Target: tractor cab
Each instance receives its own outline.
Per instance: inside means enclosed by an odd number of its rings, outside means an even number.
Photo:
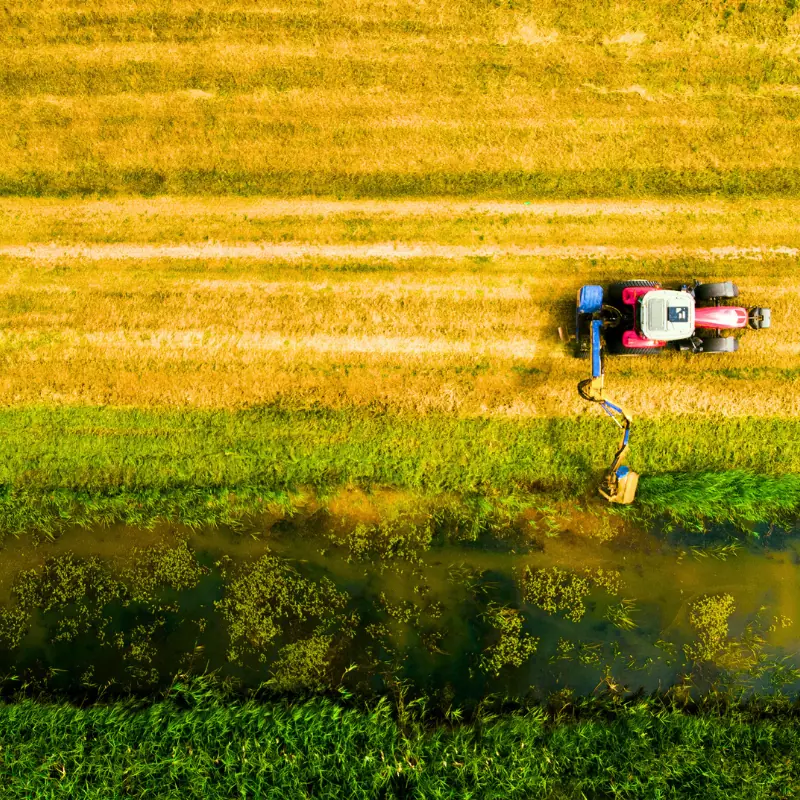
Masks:
[[[637,319],[640,335],[645,339],[666,342],[686,339],[692,336],[695,330],[695,298],[687,292],[672,290],[652,289],[641,294],[637,301]]]

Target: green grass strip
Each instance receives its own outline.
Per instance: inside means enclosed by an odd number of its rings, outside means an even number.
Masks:
[[[129,491],[115,489],[88,491],[61,489],[48,491],[0,488],[0,535],[21,536],[32,533],[52,537],[70,527],[91,528],[100,525],[124,524],[132,527],[149,529],[161,521],[176,522],[192,528],[223,525],[236,528],[246,519],[251,519],[261,514],[278,510],[290,515],[298,507],[289,493],[271,491],[263,487],[240,487],[228,489],[200,489],[188,488],[168,490],[148,489]]]
[[[560,489],[581,490],[592,484],[610,461],[619,439],[619,430],[601,415],[559,419],[461,419],[442,415],[404,416],[345,410],[295,411],[266,408],[236,412],[60,407],[0,411],[0,485],[40,489],[67,488],[82,490],[208,488],[262,486],[274,492],[309,486],[324,490],[350,484],[365,486],[383,485],[429,492],[485,493]],[[629,466],[646,475],[681,472],[742,470],[764,475],[800,474],[800,420],[744,418],[668,417],[635,423]]]
[[[676,521],[691,524],[698,521],[788,521],[800,514],[800,476],[795,474],[775,476],[732,470],[724,472],[683,473],[645,476],[640,483],[636,512],[644,516],[668,515]]]
[[[617,429],[602,417],[514,420],[380,415],[351,411],[291,411],[267,408],[236,412],[199,411],[152,411],[103,408],[59,407],[0,411],[0,529],[17,533],[31,526],[121,521],[145,525],[161,517],[197,524],[226,522],[264,509],[268,503],[291,505],[290,494],[308,488],[323,496],[345,486],[392,487],[431,496],[446,494],[524,499],[540,493],[575,496],[592,493],[618,445]],[[636,422],[629,464],[643,475],[637,508],[646,515],[669,513],[678,520],[781,519],[800,512],[800,420],[667,417]]]
[[[786,167],[720,170],[620,169],[594,169],[555,172],[505,171],[410,173],[406,172],[350,173],[288,171],[252,172],[240,170],[180,170],[165,172],[146,167],[126,170],[95,162],[64,171],[32,170],[28,172],[0,175],[0,196],[59,197],[106,195],[154,195],[333,196],[341,198],[376,197],[479,196],[515,199],[552,198],[711,195],[738,196],[800,196],[800,169]]]
[[[800,791],[800,721],[790,713],[759,715],[736,709],[693,716],[646,700],[580,720],[553,725],[542,708],[455,725],[427,725],[408,713],[397,719],[386,702],[363,709],[349,708],[324,698],[300,702],[254,702],[191,693],[138,708],[127,702],[77,708],[64,703],[46,704],[28,700],[0,707],[0,739],[3,743],[3,798],[148,798],[183,800],[243,797],[326,798],[361,800],[403,798],[568,798],[593,797],[725,800],[796,797]]]

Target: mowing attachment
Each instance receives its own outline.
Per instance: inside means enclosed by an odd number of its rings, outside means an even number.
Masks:
[[[603,292],[600,286],[584,286],[579,292],[577,302],[579,337],[581,324],[585,327],[589,344],[588,353],[592,367],[592,377],[581,381],[578,385],[579,395],[587,401],[598,403],[622,431],[622,439],[610,466],[599,487],[599,494],[609,502],[620,504],[631,504],[635,498],[639,475],[622,464],[628,449],[631,424],[631,417],[624,408],[609,401],[604,394],[604,360],[602,346],[601,330],[604,326],[613,327],[620,323],[618,310],[602,305]]]

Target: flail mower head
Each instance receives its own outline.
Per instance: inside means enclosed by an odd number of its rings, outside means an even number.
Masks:
[[[609,502],[620,504],[630,504],[634,501],[638,484],[639,474],[631,470],[626,466],[621,466],[606,475],[599,489],[599,494]]]

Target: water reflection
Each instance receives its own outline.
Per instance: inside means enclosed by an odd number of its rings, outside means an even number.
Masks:
[[[567,524],[557,535],[532,534],[523,529],[473,542],[453,542],[438,534],[430,547],[409,558],[388,558],[353,549],[329,532],[330,519],[319,516],[269,525],[262,521],[239,533],[224,529],[189,532],[169,525],[146,535],[149,544],[186,542],[203,573],[192,587],[178,590],[161,584],[144,601],[118,596],[81,622],[70,622],[74,607],[32,612],[22,642],[0,651],[0,668],[29,680],[46,681],[51,688],[68,690],[81,686],[151,687],[168,683],[177,672],[214,670],[252,687],[280,676],[281,688],[345,688],[359,692],[385,691],[404,683],[417,691],[464,703],[490,694],[543,696],[566,687],[582,695],[600,688],[659,690],[690,681],[698,692],[723,679],[758,691],[797,688],[795,655],[800,643],[800,542],[795,531],[759,524],[746,536],[721,526],[703,535],[657,525],[651,531],[630,527],[613,539],[594,538]],[[230,620],[220,609],[235,573],[268,553],[290,564],[305,581],[329,580],[347,600],[342,610],[323,618],[291,619],[270,643],[231,660]],[[72,553],[78,559],[99,555],[110,571],[122,570],[131,556],[130,542],[145,543],[140,532],[120,527],[69,533],[54,543],[5,542],[2,593],[7,608],[13,608],[15,583],[21,570],[39,569],[43,561]],[[526,601],[519,579],[525,567],[579,576],[599,570],[619,572],[620,588],[616,594],[595,585],[583,599],[585,613],[575,621]],[[709,595],[730,595],[733,599],[725,658],[697,665],[687,658],[685,649],[698,635],[689,618],[697,601]],[[490,609],[507,609],[507,621],[520,611],[523,626],[504,640]],[[515,646],[536,639],[536,651],[514,667]],[[496,676],[484,667],[487,652],[506,662]]]

